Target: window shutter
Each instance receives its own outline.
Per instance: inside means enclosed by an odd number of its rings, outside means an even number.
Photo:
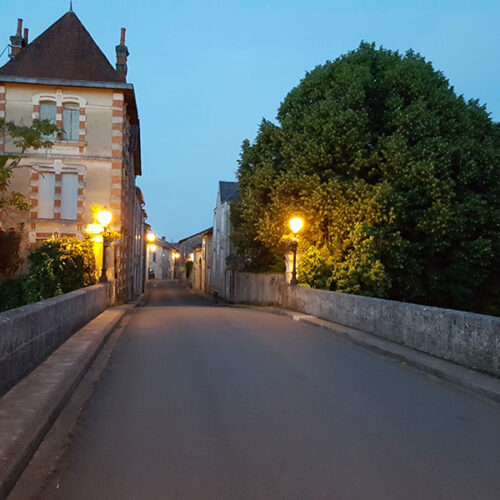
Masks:
[[[62,173],[61,190],[61,218],[63,219],[76,220],[77,218],[78,184],[78,178],[77,174]]]
[[[49,120],[49,122],[55,125],[56,123],[56,103],[45,103],[41,102],[40,105],[40,120]],[[42,139],[49,140],[55,139],[56,135],[55,133],[47,136],[42,136]]]
[[[40,173],[39,178],[39,189],[38,212],[38,217],[41,218],[53,219],[54,215],[54,204],[55,182],[55,175],[52,173]]]
[[[72,141],[79,141],[79,107],[75,105],[66,105],[63,110],[63,119],[64,139]]]

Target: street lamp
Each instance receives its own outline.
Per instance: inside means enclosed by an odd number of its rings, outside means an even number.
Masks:
[[[156,251],[156,247],[155,243],[156,239],[156,235],[154,232],[150,231],[146,234],[147,248],[146,247],[147,255],[147,268],[148,274],[147,279],[154,279],[154,274],[151,265],[151,252],[155,252]]]
[[[111,212],[107,210],[101,210],[96,214],[96,218],[103,228],[103,252],[102,267],[100,281],[102,283],[107,282],[106,269],[106,250],[109,245],[109,241],[105,234],[107,227],[110,223],[112,218]]]
[[[296,236],[298,232],[302,229],[304,222],[302,218],[298,217],[294,217],[289,220],[289,224],[290,228],[294,234],[294,238],[291,241],[291,248],[293,252],[293,267],[292,272],[291,285],[297,285],[297,280],[296,275],[297,277],[296,266],[296,257],[298,245],[298,241]]]

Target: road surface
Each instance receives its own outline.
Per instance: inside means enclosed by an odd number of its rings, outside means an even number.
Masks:
[[[500,499],[500,406],[413,369],[326,334],[316,328],[260,310],[216,305],[172,283],[154,281],[145,307],[138,308],[119,340],[111,361],[83,415],[77,435],[65,463],[41,497],[45,499],[94,500],[190,499],[338,499],[426,499]]]

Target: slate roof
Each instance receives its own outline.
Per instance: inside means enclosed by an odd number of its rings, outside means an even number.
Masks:
[[[104,82],[123,82],[122,76],[116,71],[73,11],[69,11],[29,44],[13,59],[0,68],[0,75],[42,78]]]
[[[238,182],[233,182],[219,181],[219,189],[221,204],[222,204],[228,201],[235,201],[238,197]]]
[[[213,227],[211,227],[209,228],[194,234],[188,237],[182,239],[176,244],[180,244],[192,238],[205,236],[208,235],[213,234]]]

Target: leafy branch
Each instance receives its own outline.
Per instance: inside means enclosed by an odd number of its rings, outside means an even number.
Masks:
[[[7,122],[0,118],[0,131],[11,137],[18,152],[0,155],[0,210],[3,211],[10,207],[18,210],[25,211],[29,210],[30,206],[26,198],[22,193],[16,192],[7,193],[14,169],[19,167],[28,150],[35,150],[52,147],[53,142],[44,138],[52,135],[58,131],[58,128],[48,120],[33,120],[32,125],[28,126],[17,125],[12,122]]]

